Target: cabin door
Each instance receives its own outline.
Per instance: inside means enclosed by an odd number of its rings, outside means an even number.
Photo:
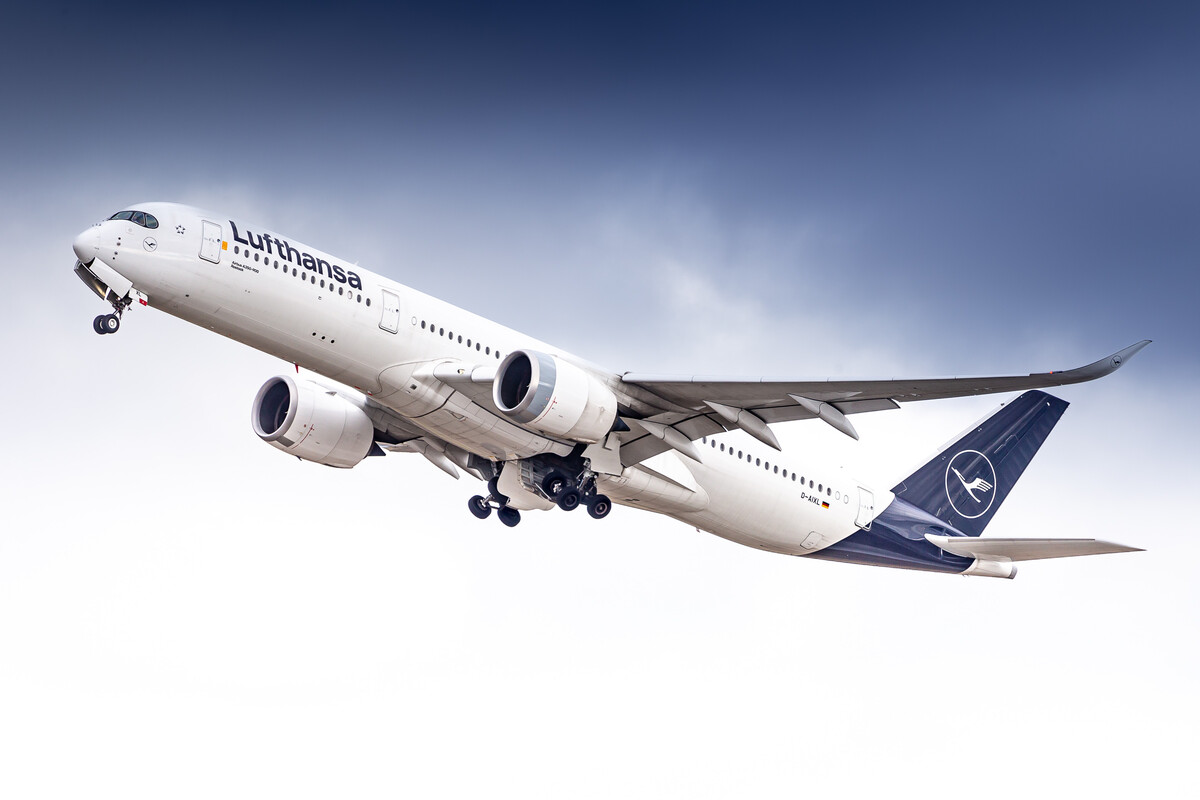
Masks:
[[[199,254],[201,258],[214,263],[219,263],[222,246],[222,229],[219,224],[207,221],[202,221],[202,236],[201,249]]]
[[[394,333],[398,333],[400,310],[399,299],[397,295],[387,291],[383,291],[382,316],[380,324],[381,329]]]

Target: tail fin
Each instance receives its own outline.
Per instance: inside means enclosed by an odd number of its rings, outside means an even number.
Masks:
[[[1005,499],[1067,407],[1067,402],[1040,391],[1028,391],[985,419],[892,490],[901,499],[933,515],[970,536],[979,536]]]

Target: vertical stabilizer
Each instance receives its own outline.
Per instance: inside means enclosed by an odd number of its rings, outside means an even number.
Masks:
[[[1030,391],[1023,394],[984,420],[893,489],[898,498],[923,510],[970,536],[980,535],[1068,406],[1067,402],[1040,391]]]

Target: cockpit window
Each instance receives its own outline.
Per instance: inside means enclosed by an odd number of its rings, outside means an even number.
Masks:
[[[124,210],[116,213],[109,218],[111,220],[128,220],[147,228],[152,229],[158,228],[159,224],[157,219],[152,215],[140,211]]]

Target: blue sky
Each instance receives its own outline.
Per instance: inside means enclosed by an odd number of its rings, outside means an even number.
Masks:
[[[1082,788],[1094,797],[1176,793],[1197,743],[1195,527],[1186,517],[1200,438],[1188,407],[1200,381],[1196,220],[1200,218],[1200,12],[1188,4],[630,4],[193,6],[183,10],[50,3],[10,12],[3,52],[5,274],[16,301],[0,323],[9,366],[3,409],[11,424],[0,551],[0,770],[27,796],[397,795],[690,796],[894,793],[946,797],[971,784],[984,797]],[[117,209],[150,198],[195,203],[274,229],[619,370],[811,376],[1030,372],[1078,366],[1145,337],[1156,342],[1113,378],[1060,392],[1073,405],[995,522],[996,536],[1094,535],[1148,548],[1148,553],[1025,566],[1016,582],[952,579],[771,557],[623,508],[602,525],[556,513],[535,516],[513,532],[476,524],[463,507],[476,486],[452,482],[418,458],[389,457],[340,473],[282,458],[251,435],[245,416],[258,385],[286,365],[156,312],[129,314],[118,337],[95,337],[89,323],[102,309],[70,273],[72,237]],[[991,399],[950,401],[856,419],[860,444],[808,423],[780,427],[786,450],[824,453],[885,486],[996,403]]]

